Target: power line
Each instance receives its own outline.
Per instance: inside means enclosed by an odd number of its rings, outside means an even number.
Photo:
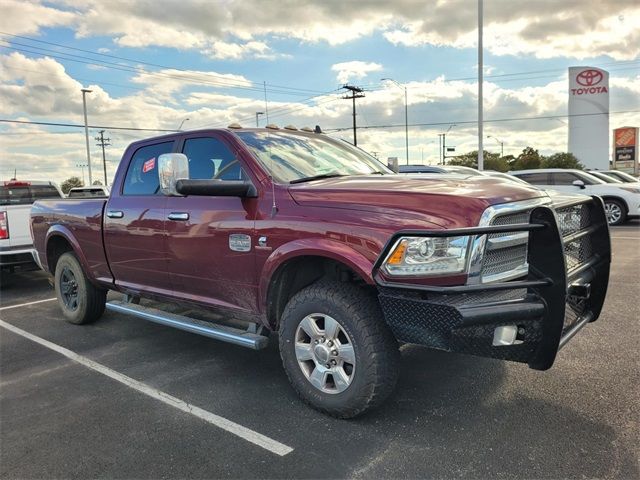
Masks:
[[[153,63],[140,60],[97,52],[87,50],[62,44],[36,39],[29,37],[0,32],[1,35],[24,39],[31,42],[35,42],[81,52],[96,56],[102,56],[128,62],[188,73],[193,73],[193,71],[177,67]],[[106,61],[60,51],[48,49],[34,45],[25,44],[11,40],[2,40],[6,43],[44,51],[92,61],[105,65],[110,65],[114,67],[126,67],[131,68],[148,73],[160,73],[158,72],[150,72],[139,67]],[[262,90],[262,82],[257,82],[249,80],[245,82],[232,79],[226,76],[206,73],[207,77],[218,78],[231,88],[232,85],[241,86],[247,88],[246,83],[253,85],[258,89]],[[310,93],[321,93],[315,90],[293,87],[271,84],[267,83],[274,93],[286,93],[283,91],[289,91],[289,93],[296,91],[298,95],[307,95]],[[67,57],[66,60],[74,61]],[[28,52],[31,53],[39,53],[37,52]]]
[[[53,122],[28,121],[22,120],[0,119],[1,123],[27,124],[49,126],[59,126],[80,128],[84,128],[84,125],[67,123]],[[177,130],[153,128],[124,127],[111,126],[88,125],[88,128],[99,129],[114,130],[137,131],[172,132],[170,133],[177,132]]]

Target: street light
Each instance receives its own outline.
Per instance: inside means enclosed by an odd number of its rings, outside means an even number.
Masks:
[[[505,157],[504,156],[504,142],[495,137],[491,135],[488,135],[487,138],[491,138],[497,141],[501,146],[501,158]]]
[[[256,118],[256,127],[259,127],[259,115],[264,115],[264,112],[255,112]]]
[[[76,168],[77,167],[81,168],[82,176],[82,182],[83,186],[85,185],[84,176],[84,168],[88,166],[85,164],[76,164]]]
[[[92,90],[84,88],[81,89],[83,101],[84,122],[85,136],[86,143],[87,163],[88,170],[89,184],[90,186],[92,183],[92,175],[91,164],[89,143],[88,128],[87,114],[86,99],[86,93],[91,93]]]
[[[442,158],[442,165],[445,165],[446,161],[446,136],[453,127],[457,125],[458,124],[451,124],[445,133],[442,133],[438,134],[441,143],[440,147]]]
[[[190,118],[186,117],[188,118],[183,119],[180,124],[177,130],[180,131],[181,131],[182,128],[185,122],[190,120]]]
[[[409,165],[409,152],[408,129],[408,112],[407,93],[407,89],[406,85],[403,85],[396,81],[390,78],[384,78],[380,81],[389,81],[393,83],[400,88],[405,90],[404,91],[405,117],[405,132],[406,154],[406,164]]]

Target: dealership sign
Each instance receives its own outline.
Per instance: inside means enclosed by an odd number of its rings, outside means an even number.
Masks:
[[[621,127],[613,131],[613,138],[614,142],[613,146],[614,168],[620,170],[633,174],[638,174],[638,159],[637,155],[638,149],[638,127]]]
[[[568,151],[574,154],[586,168],[605,170],[609,168],[609,75],[607,71],[598,68],[585,66],[587,67],[570,67],[568,91],[569,121]]]

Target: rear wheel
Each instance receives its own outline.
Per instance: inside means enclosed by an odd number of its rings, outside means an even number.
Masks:
[[[303,400],[320,411],[341,418],[352,418],[382,403],[394,389],[397,380],[399,357],[398,345],[384,321],[376,298],[355,285],[339,283],[322,282],[310,286],[297,293],[288,303],[281,319],[279,331],[280,351],[284,366],[291,383]]]
[[[619,225],[625,222],[626,218],[626,209],[624,205],[619,200],[609,199],[604,199],[605,212],[607,217],[608,225],[613,226]]]
[[[58,302],[65,318],[69,322],[75,324],[83,324],[97,320],[105,310],[106,297],[107,291],[96,287],[88,280],[76,256],[71,251],[60,256],[55,268],[55,289]]]

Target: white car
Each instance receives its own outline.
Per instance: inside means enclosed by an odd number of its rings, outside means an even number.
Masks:
[[[55,183],[43,181],[20,181],[12,180],[0,183],[0,268],[5,269],[12,269],[16,266],[35,263],[33,243],[30,230],[30,214],[31,206],[36,200],[56,198],[62,198],[63,194]]]
[[[509,174],[534,185],[547,189],[551,189],[567,193],[578,193],[601,196],[605,204],[605,208],[609,225],[620,225],[630,218],[640,217],[640,187],[632,184],[607,183],[585,171],[570,169],[533,169],[508,172]]]

